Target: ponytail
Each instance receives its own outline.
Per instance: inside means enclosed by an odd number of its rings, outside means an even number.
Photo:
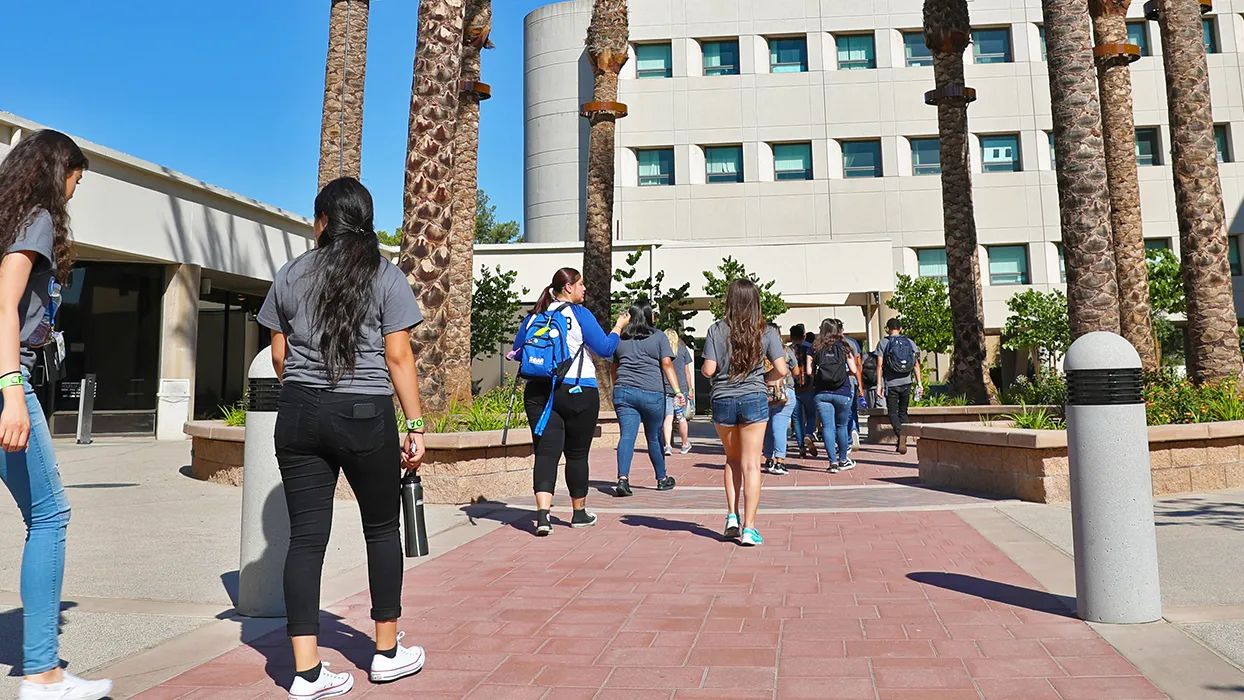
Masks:
[[[551,282],[542,292],[532,309],[531,314],[539,314],[545,312],[556,299],[557,295],[561,294],[567,286],[576,283],[581,277],[579,271],[573,268],[566,267],[558,270],[554,275]]]

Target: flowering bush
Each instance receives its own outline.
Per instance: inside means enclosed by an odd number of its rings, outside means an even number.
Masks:
[[[1186,424],[1221,421],[1244,420],[1244,402],[1235,381],[1210,382],[1198,387],[1168,368],[1146,374],[1143,392],[1149,425]]]
[[[1030,379],[1025,375],[1018,376],[1004,393],[1003,398],[1004,402],[1009,405],[1024,405],[1031,406],[1038,405],[1061,406],[1065,404],[1066,396],[1066,384],[1063,376],[1053,372],[1039,371],[1034,379]]]

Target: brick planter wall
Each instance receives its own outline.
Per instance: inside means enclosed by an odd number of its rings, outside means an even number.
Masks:
[[[971,406],[913,407],[909,409],[909,425],[917,425],[972,422],[981,418],[994,419],[1021,411],[1023,407],[1015,405],[973,405]],[[896,444],[896,438],[889,421],[888,411],[883,408],[863,410],[867,418],[868,435],[866,441],[871,444]],[[1043,407],[1033,406],[1028,409],[1043,408],[1052,415],[1062,416],[1062,407],[1047,406]],[[916,436],[915,432],[910,432],[909,437]]]
[[[1042,503],[1064,503],[1070,501],[1069,464],[1065,431],[1039,431],[961,423],[956,424],[912,426],[920,440],[918,453],[920,479],[924,483]],[[1154,496],[1244,487],[1244,421],[1149,427],[1150,464]]]

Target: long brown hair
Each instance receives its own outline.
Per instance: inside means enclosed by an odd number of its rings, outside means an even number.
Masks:
[[[582,276],[578,270],[569,267],[565,267],[558,270],[554,275],[551,282],[543,291],[532,309],[531,314],[543,313],[555,301],[557,296],[563,292],[566,287],[579,281]]]
[[[819,353],[822,351],[830,349],[844,340],[843,328],[840,322],[835,319],[831,319],[827,318],[822,321],[819,332],[813,345],[814,352]]]
[[[90,166],[87,157],[72,139],[63,133],[51,130],[40,130],[25,137],[11,150],[0,165],[0,251],[7,251],[13,244],[21,228],[42,209],[50,215],[54,231],[53,252],[57,269],[56,278],[63,284],[67,282],[73,267],[72,243],[65,189],[70,174],[78,170],[85,170]]]
[[[730,378],[735,379],[746,377],[757,367],[761,366],[763,359],[763,348],[762,341],[766,326],[761,309],[759,292],[754,284],[748,279],[740,278],[731,282],[727,289],[724,319],[728,328],[731,351]]]

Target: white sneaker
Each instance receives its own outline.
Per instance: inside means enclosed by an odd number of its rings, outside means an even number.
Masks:
[[[404,631],[398,635],[397,653],[395,657],[391,658],[378,654],[374,655],[370,673],[370,680],[375,683],[388,682],[394,681],[419,672],[424,665],[426,658],[424,649],[418,646],[410,647],[403,647],[400,642],[405,635]]]
[[[856,451],[861,450],[861,445],[859,433],[858,431],[852,431],[850,437],[851,437],[850,444],[851,450]]]
[[[65,671],[63,680],[59,683],[47,684],[38,684],[23,680],[19,692],[19,700],[99,700],[109,695],[112,690],[112,681],[107,679],[97,680],[87,680],[78,678]]]
[[[323,663],[318,679],[314,682],[309,682],[296,675],[289,691],[289,700],[317,700],[344,695],[350,691],[355,683],[352,675],[348,673],[333,673],[328,670],[329,663]]]

